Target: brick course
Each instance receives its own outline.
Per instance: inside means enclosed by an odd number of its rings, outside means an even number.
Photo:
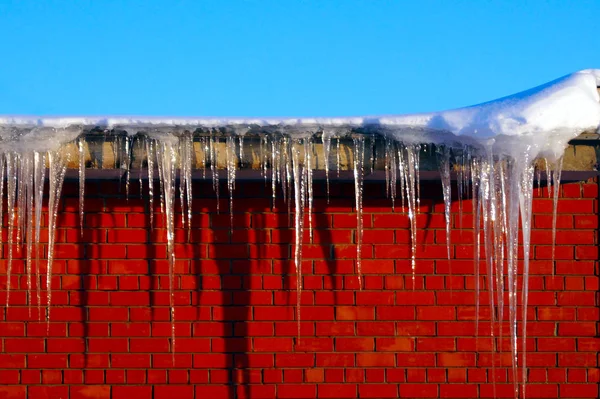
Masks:
[[[58,219],[56,258],[52,280],[53,302],[49,331],[35,305],[28,309],[23,251],[18,252],[13,268],[10,308],[0,308],[0,398],[316,398],[477,398],[512,397],[508,328],[504,322],[502,339],[494,333],[505,352],[492,354],[487,291],[481,288],[479,338],[476,334],[471,201],[462,200],[463,212],[460,220],[458,201],[453,202],[452,261],[446,259],[446,238],[440,183],[423,182],[415,280],[411,275],[409,223],[399,200],[393,211],[382,183],[368,183],[364,201],[363,290],[359,290],[354,261],[356,232],[352,183],[335,182],[337,196],[326,201],[323,182],[316,182],[312,240],[305,230],[302,269],[304,275],[299,339],[295,314],[296,278],[292,259],[294,234],[287,205],[278,200],[276,209],[271,209],[271,191],[261,182],[238,182],[235,194],[233,231],[230,227],[226,186],[221,188],[221,214],[217,214],[211,183],[194,182],[194,212],[189,242],[178,212],[175,253],[176,348],[171,354],[166,235],[161,214],[155,214],[155,230],[150,229],[148,201],[133,197],[127,201],[117,181],[87,182],[85,229],[80,233],[76,182],[66,181]],[[565,184],[559,204],[556,261],[551,260],[552,201],[543,191],[534,201],[528,331],[529,397],[546,398],[597,398],[600,375],[598,363],[598,190],[596,181]],[[6,258],[0,261],[0,301],[6,301]],[[486,288],[482,258],[480,286]],[[131,183],[130,193],[140,192],[136,182]],[[41,239],[47,244],[47,229]],[[157,198],[154,211],[161,209]]]

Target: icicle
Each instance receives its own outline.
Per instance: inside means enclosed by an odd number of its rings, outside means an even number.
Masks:
[[[150,225],[151,229],[153,228],[154,212],[154,161],[155,157],[154,150],[155,140],[148,138],[146,140],[147,168],[148,172],[149,205],[150,210],[149,212],[150,220]]]
[[[420,156],[421,146],[422,145],[418,144],[416,146],[415,144],[414,160],[414,164],[416,180],[417,183],[416,188],[416,210],[418,214],[420,211]]]
[[[80,233],[83,238],[84,216],[84,203],[85,181],[85,146],[84,148],[85,140],[83,137],[80,137],[78,141],[79,159],[79,207],[80,229]]]
[[[509,324],[511,347],[512,378],[515,398],[518,398],[517,359],[517,279],[518,249],[519,189],[518,188],[521,168],[512,161],[509,166],[510,172],[510,184],[506,187],[508,190],[507,196],[508,200],[507,217],[508,221],[507,254],[508,297],[509,299]]]
[[[451,192],[450,159],[450,150],[446,145],[438,149],[439,161],[439,167],[443,191],[443,195],[445,214],[446,237],[447,257],[450,265],[451,253],[451,236],[450,238],[451,230]],[[450,273],[451,275],[451,268]]]
[[[406,207],[405,184],[407,178],[405,173],[406,165],[404,155],[405,150],[403,144],[398,143],[397,147],[398,161],[398,170],[400,183],[401,205],[403,208]]]
[[[329,203],[330,193],[329,170],[329,159],[331,148],[331,137],[323,131],[321,136],[323,145],[323,156],[324,160],[323,160],[326,178],[327,203]]]
[[[35,240],[36,275],[37,276],[36,293],[37,298],[38,316],[41,317],[41,281],[40,254],[42,247],[40,240],[42,220],[42,213],[45,175],[46,171],[46,153],[34,152],[34,188],[35,196],[34,200],[35,212],[34,218],[35,234],[34,232]]]
[[[551,178],[552,170],[550,163],[547,158],[544,158],[545,165],[546,171],[547,191],[548,198],[551,198],[551,194],[552,182]]]
[[[230,223],[230,227],[233,231],[233,192],[235,187],[236,171],[237,164],[236,149],[236,142],[234,136],[228,136],[226,143],[226,151],[227,173],[227,181],[229,197]]]
[[[480,172],[481,174],[480,161],[477,159],[473,159],[471,166],[471,174],[472,182],[471,186],[472,192],[472,197],[474,237],[475,246],[474,259],[475,291],[475,336],[478,337],[479,329],[479,311],[480,303],[479,299],[480,293],[480,257],[481,251],[480,228],[481,211],[480,200]]]
[[[143,170],[144,164],[143,162],[144,158],[145,144],[144,144],[142,136],[138,136],[136,140],[136,142],[138,146],[138,151],[140,155],[140,163],[138,176],[139,180],[140,198],[143,198]]]
[[[209,142],[208,142],[206,137],[201,137],[200,139],[201,145],[203,149],[203,159],[202,163],[203,169],[203,179],[206,179],[206,175],[207,157],[210,153]]]
[[[277,169],[276,165],[277,163],[276,158],[277,160],[277,152],[276,150],[277,144],[275,140],[271,140],[271,181],[272,203],[273,210],[276,206],[276,193],[277,173]]]
[[[13,258],[14,236],[15,214],[15,206],[18,166],[17,154],[8,152],[5,156],[6,160],[7,192],[8,231],[8,253],[7,276],[7,294],[6,305],[8,308],[10,298],[11,288],[12,266]]]
[[[552,180],[553,190],[553,206],[552,229],[552,259],[553,265],[552,269],[554,274],[555,266],[554,268],[555,255],[556,233],[557,217],[558,197],[559,199],[561,177],[563,164],[563,157],[561,156],[555,163],[553,166]]]
[[[505,169],[509,160],[503,160],[496,163],[496,172],[494,176],[496,180],[494,185],[496,198],[495,204],[494,239],[494,247],[495,253],[494,258],[496,270],[495,269],[497,301],[497,306],[499,325],[499,341],[501,346],[503,339],[503,332],[502,323],[504,319],[504,294],[505,290],[504,279],[504,261],[505,245],[508,228],[508,220],[507,216],[509,199],[507,195],[508,185],[508,174]],[[500,351],[503,349],[500,345]]]
[[[531,226],[532,212],[532,203],[533,179],[534,169],[528,153],[526,152],[523,162],[521,174],[519,181],[519,197],[521,220],[521,225],[523,233],[523,251],[524,255],[523,266],[522,306],[522,378],[521,382],[522,386],[522,398],[526,399],[527,365],[526,353],[527,323],[528,291],[529,281],[530,247]]]
[[[460,154],[460,161],[458,165],[457,172],[457,188],[458,194],[457,198],[458,204],[458,215],[459,229],[462,230],[462,224],[463,208],[462,210],[463,203],[463,199],[465,187],[464,180],[465,182],[465,175],[467,170],[466,149],[465,147]]]
[[[493,232],[493,195],[492,184],[494,176],[493,171],[493,159],[491,153],[490,148],[489,159],[481,161],[480,179],[479,202],[482,208],[484,244],[486,258],[487,280],[490,311],[491,336],[492,344],[492,380],[494,396],[496,396],[495,375],[495,340],[494,327],[496,318],[494,306],[495,302],[494,279]]]
[[[179,139],[180,178],[179,190],[180,194],[180,201],[182,213],[182,226],[187,229],[189,239],[191,232],[192,205],[192,183],[191,179],[193,158],[193,137],[191,133],[185,132]]]
[[[194,147],[193,138],[192,134],[188,134],[185,138],[186,142],[186,146],[185,159],[186,169],[184,173],[184,177],[186,188],[187,217],[188,221],[187,223],[188,231],[188,242],[191,234],[192,222],[192,204],[193,200],[192,181],[192,168],[194,152]]]
[[[291,215],[291,205],[292,201],[289,198],[291,196],[292,180],[292,170],[290,170],[290,164],[294,165],[293,164],[293,148],[294,146],[290,139],[286,139],[285,146],[286,160],[285,164],[286,164],[287,191],[288,192],[288,215]],[[294,179],[296,178],[294,174]]]
[[[217,140],[215,136],[211,134],[210,139],[210,162],[212,177],[213,184],[213,188],[215,192],[217,201],[217,207],[216,209],[218,214],[220,210],[219,191],[219,172],[217,164],[218,158]]]
[[[413,285],[413,289],[415,288],[416,268],[417,229],[417,222],[416,218],[417,214],[417,210],[420,202],[418,194],[419,192],[419,181],[418,162],[419,150],[418,146],[406,146],[406,162],[403,163],[402,173],[404,174],[405,180],[406,197],[408,206],[408,214],[410,223],[411,239],[411,264]]]
[[[125,143],[124,148],[124,152],[122,158],[122,162],[121,169],[125,169],[126,183],[126,198],[128,202],[129,196],[130,175],[131,163],[131,139],[128,135],[124,139]]]
[[[357,229],[356,233],[357,241],[357,260],[356,258],[357,266],[359,287],[362,289],[362,250],[363,228],[363,189],[364,167],[364,156],[365,146],[364,137],[359,136],[354,138],[353,155],[354,182],[355,188],[355,201],[357,220]]]
[[[48,225],[48,260],[46,277],[47,291],[47,301],[46,320],[49,324],[51,307],[52,291],[51,284],[54,253],[56,222],[59,201],[67,165],[66,161],[59,152],[53,152],[48,152],[49,170],[49,203],[48,210],[49,214]]]
[[[244,137],[243,135],[239,135],[238,137],[239,153],[239,157],[240,163],[244,162]]]
[[[262,164],[262,168],[263,176],[265,180],[265,184],[266,183],[268,176],[268,161],[269,157],[268,155],[269,141],[269,137],[265,135],[261,137],[261,146]]]
[[[297,314],[298,336],[300,336],[301,308],[302,278],[302,249],[303,243],[304,221],[305,195],[305,174],[300,159],[300,152],[301,144],[298,140],[291,148],[294,179],[295,213],[295,247],[294,258],[297,280],[296,284],[297,298]]]
[[[32,269],[33,258],[32,254],[33,250],[33,221],[34,213],[33,170],[33,153],[30,152],[23,156],[23,162],[22,166],[24,179],[18,183],[23,186],[23,191],[25,199],[23,204],[26,208],[22,211],[25,216],[25,229],[24,233],[26,236],[26,263],[27,285],[27,293],[29,314],[31,317],[32,291]]]
[[[537,174],[536,181],[537,179],[538,196],[541,197],[542,195],[541,175],[541,169],[538,165],[536,176]]]
[[[174,293],[174,269],[175,265],[174,244],[174,206],[176,191],[176,163],[177,159],[175,151],[172,144],[168,142],[159,142],[156,148],[159,173],[162,181],[162,195],[164,202],[165,219],[167,230],[167,253],[169,264],[169,299],[171,319],[171,328],[172,352],[174,357],[175,345],[175,316]]]
[[[396,153],[394,149],[394,145],[395,143],[388,138],[386,138],[385,147],[385,159],[386,181],[386,192],[387,196],[391,199],[392,207],[393,212],[395,209],[395,200],[396,196],[397,176]]]
[[[337,176],[339,179],[340,175],[340,154],[341,150],[340,145],[341,140],[338,136],[336,144],[336,155],[337,169],[336,167],[337,172]]]
[[[305,157],[304,164],[305,162],[306,179],[308,202],[308,211],[309,235],[310,241],[312,244],[313,234],[313,165],[312,158],[314,149],[314,145],[312,137],[304,140],[304,151]]]
[[[25,217],[24,218],[25,207],[24,184],[19,183],[25,181],[24,172],[22,162],[22,156],[20,153],[17,158],[18,161],[16,170],[17,174],[17,195],[16,199],[17,205],[17,219],[16,244],[23,244],[23,237]],[[21,247],[17,247],[17,251],[19,251]]]

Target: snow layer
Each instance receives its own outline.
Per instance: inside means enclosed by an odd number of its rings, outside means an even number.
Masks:
[[[519,142],[536,147],[536,153],[552,156],[560,154],[569,140],[585,130],[597,129],[600,123],[600,100],[597,89],[600,84],[600,70],[592,69],[576,72],[535,88],[509,96],[474,106],[439,112],[416,114],[338,118],[183,118],[118,116],[96,117],[62,117],[0,116],[0,136],[4,147],[9,143],[22,142],[39,148],[74,139],[83,128],[97,127],[106,129],[119,128],[129,132],[148,131],[158,134],[177,128],[195,128],[238,127],[237,133],[248,131],[245,127],[280,128],[293,135],[309,134],[321,129],[338,135],[347,127],[372,129],[406,142],[475,142],[494,147],[494,152],[511,152],[515,136],[519,138]]]

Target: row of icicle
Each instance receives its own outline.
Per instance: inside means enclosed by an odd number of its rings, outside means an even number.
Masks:
[[[479,271],[482,240],[484,245],[492,326],[499,326],[504,317],[504,291],[508,291],[509,328],[515,397],[519,396],[519,381],[525,398],[526,365],[525,350],[529,255],[529,243],[534,173],[534,164],[527,151],[516,157],[482,155],[467,147],[451,148],[446,146],[408,145],[385,138],[384,160],[387,193],[393,207],[398,201],[407,212],[410,224],[412,281],[416,276],[417,216],[420,206],[419,158],[421,150],[436,149],[443,192],[448,259],[451,259],[451,172],[455,172],[460,224],[462,228],[462,199],[470,197],[473,205],[475,249],[476,330],[479,322]],[[46,321],[50,322],[51,286],[57,211],[62,186],[70,154],[57,151],[4,152],[0,157],[0,209],[4,209],[2,202],[5,197],[8,219],[7,308],[9,304],[14,249],[25,250],[28,300],[31,312],[32,298],[32,278],[36,278],[36,302],[39,309],[42,304],[40,254],[41,250],[40,237],[44,183],[48,172],[48,240],[46,276]],[[115,166],[124,170],[126,193],[129,198],[130,172],[134,148],[142,155],[149,182],[154,182],[156,172],[160,185],[160,209],[166,223],[173,352],[175,347],[174,262],[175,203],[179,192],[182,225],[190,231],[192,214],[192,175],[196,162],[205,165],[203,176],[210,170],[218,205],[220,175],[217,166],[220,148],[217,135],[195,137],[191,134],[180,134],[176,140],[158,140],[144,135],[116,137],[113,143]],[[302,239],[305,228],[305,210],[307,210],[309,237],[312,242],[313,188],[313,172],[316,168],[315,142],[320,140],[322,144],[328,198],[332,144],[336,144],[335,161],[339,177],[341,139],[324,134],[320,137],[296,138],[266,135],[260,137],[258,150],[262,175],[272,188],[273,207],[278,194],[277,186],[290,211],[293,203],[295,238],[293,254],[296,274],[298,336],[300,335],[302,276]],[[374,140],[356,135],[353,140],[353,169],[357,223],[356,236],[356,267],[360,288],[362,284],[361,250],[363,233],[363,183],[367,167],[376,163],[373,147]],[[226,175],[232,228],[233,224],[233,198],[238,160],[244,159],[244,136],[231,135],[225,138]],[[517,274],[519,215],[522,222],[522,241],[524,249],[522,299],[522,376],[517,374]],[[556,231],[556,211],[563,158],[554,163],[545,161],[549,196],[554,186],[553,244]],[[81,226],[83,230],[85,173],[85,139],[81,136],[78,140],[80,197],[79,208]],[[154,184],[149,184],[150,223],[154,224]],[[199,141],[204,159],[196,160],[195,142]],[[140,197],[144,181],[140,172]],[[541,179],[538,171],[538,187]]]

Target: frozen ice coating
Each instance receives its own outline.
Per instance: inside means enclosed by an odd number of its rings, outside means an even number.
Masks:
[[[22,248],[26,256],[28,305],[46,306],[46,321],[51,322],[52,291],[51,286],[57,213],[69,155],[61,152],[61,144],[75,143],[79,167],[79,220],[83,231],[85,224],[85,135],[104,134],[111,130],[127,133],[114,136],[113,147],[115,164],[125,175],[125,194],[129,198],[129,184],[134,152],[141,154],[140,168],[147,168],[150,225],[154,228],[154,200],[158,201],[166,229],[169,266],[169,306],[172,323],[171,348],[175,348],[175,217],[180,217],[188,238],[192,227],[192,184],[194,164],[204,165],[202,178],[212,179],[218,213],[219,178],[226,178],[232,230],[235,210],[235,184],[248,134],[260,135],[255,150],[262,176],[272,192],[274,208],[280,196],[286,203],[295,234],[292,259],[296,274],[298,336],[300,336],[303,246],[306,223],[309,242],[313,240],[313,206],[315,169],[325,169],[327,198],[334,168],[339,178],[342,164],[342,140],[351,143],[356,219],[355,235],[357,279],[362,288],[363,188],[367,177],[380,155],[385,167],[386,190],[392,211],[406,213],[409,220],[412,281],[414,290],[418,254],[417,221],[420,210],[420,157],[422,152],[434,149],[438,152],[447,241],[447,258],[452,260],[451,227],[452,176],[456,175],[456,185],[460,220],[463,216],[461,198],[471,196],[474,218],[476,314],[479,313],[479,280],[480,252],[486,261],[487,287],[493,332],[509,335],[514,397],[526,397],[526,353],[519,348],[526,340],[526,322],[519,331],[517,320],[527,312],[531,217],[535,158],[544,158],[554,206],[551,235],[556,236],[556,212],[562,167],[562,155],[569,141],[583,131],[596,130],[600,123],[600,100],[597,89],[600,84],[600,70],[583,70],[529,90],[483,104],[447,111],[408,115],[338,118],[169,118],[147,117],[52,117],[0,116],[0,209],[7,212],[8,227],[7,306],[11,287],[14,249]],[[49,178],[48,213],[42,214],[45,177]],[[45,223],[50,228],[47,249],[40,242],[40,229]],[[375,155],[373,136],[384,136],[383,154]],[[508,301],[508,332],[500,330],[505,308],[505,293]],[[518,260],[519,245],[523,246],[524,260]],[[158,194],[152,183],[156,177],[159,181]],[[174,214],[178,200],[181,216]],[[322,156],[315,148],[322,144]],[[519,243],[519,227],[524,233]],[[31,294],[35,280],[36,296]],[[218,174],[224,164],[226,173]],[[474,323],[479,331],[478,315]]]

